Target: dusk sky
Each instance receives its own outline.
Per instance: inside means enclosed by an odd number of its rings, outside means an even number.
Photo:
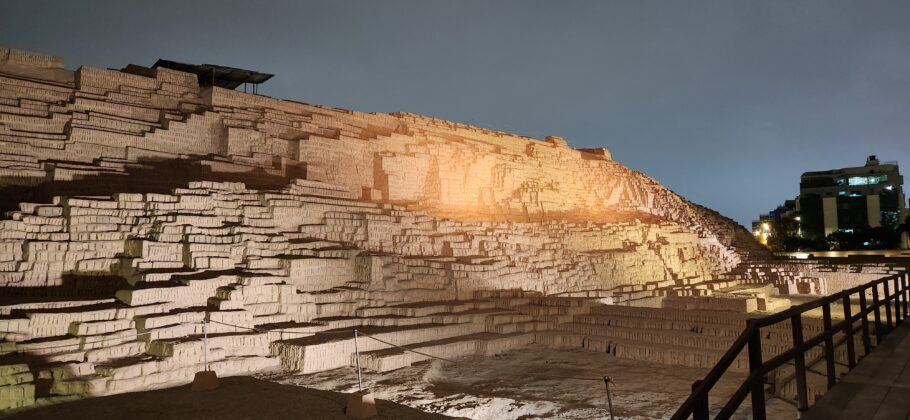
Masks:
[[[150,65],[158,58],[247,68],[277,74],[259,90],[266,95],[365,111],[407,111],[540,138],[550,134],[562,136],[574,147],[607,147],[617,161],[651,176],[688,199],[712,208],[744,224],[798,194],[799,175],[804,171],[862,165],[869,154],[901,163],[906,177],[910,172],[910,1],[516,1],[465,2],[447,1],[239,1],[3,1],[0,5],[0,45],[58,55],[73,69],[81,65],[120,68],[130,63]]]

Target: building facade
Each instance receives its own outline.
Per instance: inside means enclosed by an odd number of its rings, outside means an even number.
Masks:
[[[764,245],[769,245],[772,237],[781,235],[788,236],[802,236],[800,225],[801,218],[798,208],[798,199],[786,200],[783,204],[766,214],[761,214],[758,219],[752,221],[752,231],[758,241]]]
[[[802,236],[813,239],[824,238],[837,231],[858,232],[877,227],[895,228],[907,218],[907,209],[903,189],[903,180],[896,162],[881,162],[873,155],[868,157],[865,166],[804,173],[801,177],[800,192],[797,202],[797,208],[800,218],[800,228]]]

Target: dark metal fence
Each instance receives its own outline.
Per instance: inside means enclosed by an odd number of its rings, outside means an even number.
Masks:
[[[709,395],[711,390],[745,348],[748,353],[749,374],[716,415],[715,419],[729,419],[741,405],[747,395],[751,394],[752,416],[754,420],[766,420],[765,389],[765,376],[774,370],[791,362],[795,365],[797,408],[801,412],[808,409],[806,351],[823,344],[828,388],[833,387],[837,381],[835,366],[835,336],[842,333],[847,350],[847,362],[849,369],[854,369],[858,360],[855,345],[855,334],[861,334],[863,357],[872,350],[872,334],[874,333],[876,346],[881,342],[884,336],[908,317],[908,273],[903,273],[886,277],[761,318],[749,319],[745,329],[707,375],[693,384],[691,394],[672,417],[673,420],[683,420],[691,417],[697,420],[709,420]],[[762,328],[790,320],[793,341],[791,349],[766,360],[762,356]],[[804,313],[821,307],[823,316],[823,332],[810,338],[803,337],[802,319]],[[843,303],[844,320],[832,325],[831,305],[837,302]],[[859,312],[852,314],[852,304],[854,296],[859,301]],[[868,302],[867,296],[871,291],[872,303]]]

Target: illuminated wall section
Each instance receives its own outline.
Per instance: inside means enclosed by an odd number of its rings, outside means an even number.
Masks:
[[[824,224],[825,237],[838,230],[837,205],[837,197],[824,197],[822,201]]]
[[[880,196],[876,194],[866,196],[867,215],[869,227],[877,227],[881,226],[881,221]]]

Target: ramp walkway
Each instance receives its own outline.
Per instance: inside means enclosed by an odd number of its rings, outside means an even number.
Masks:
[[[910,419],[910,323],[902,323],[883,340],[882,344],[866,357],[834,387],[820,399],[802,416],[804,420],[874,420]]]

